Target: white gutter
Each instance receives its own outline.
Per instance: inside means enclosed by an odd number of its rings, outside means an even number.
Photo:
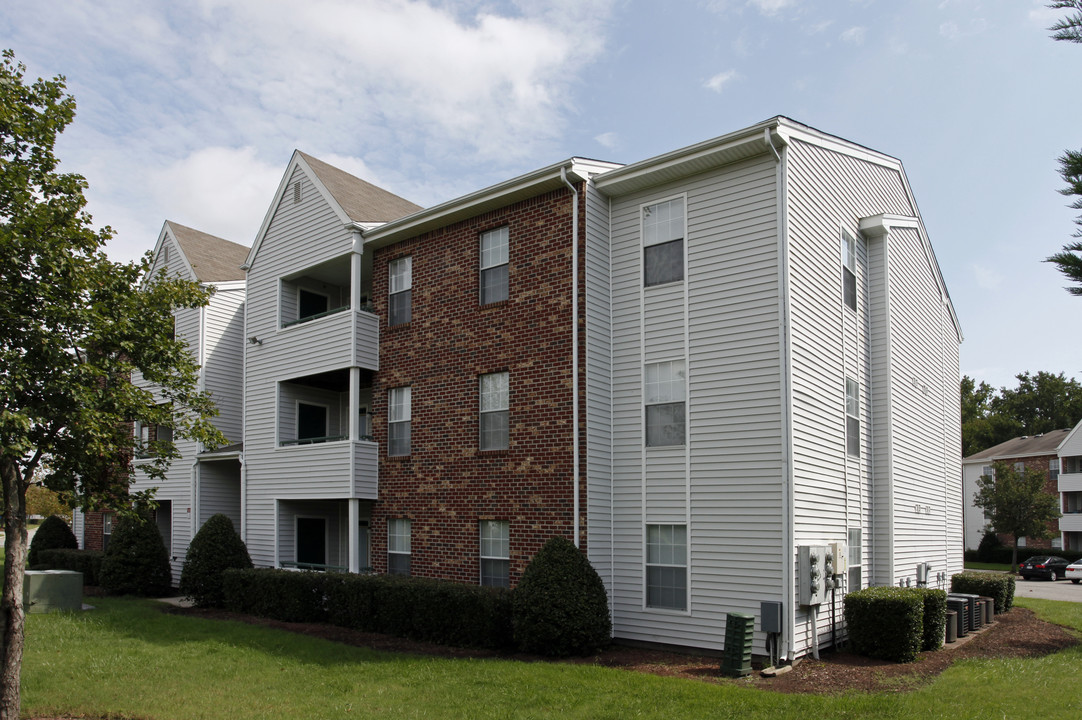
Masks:
[[[574,544],[577,549],[580,545],[580,501],[579,412],[578,313],[578,253],[579,231],[578,219],[579,209],[579,191],[567,178],[566,167],[560,167],[560,179],[569,187],[573,194],[572,245],[572,394],[573,398],[572,413],[573,435],[573,486]]]

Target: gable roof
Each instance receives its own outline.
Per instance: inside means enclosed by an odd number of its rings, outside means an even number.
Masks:
[[[1058,429],[1046,433],[1030,436],[1023,436],[1011,439],[987,449],[964,458],[963,462],[1044,455],[1056,455],[1059,446],[1068,435],[1071,429]]]
[[[166,221],[163,230],[163,236],[167,231],[176,241],[197,280],[204,283],[239,281],[245,280],[245,274],[241,267],[247,256],[249,248],[234,242],[196,230],[172,221]]]
[[[317,190],[328,203],[344,225],[379,225],[422,210],[422,207],[296,149],[286,169],[243,266],[246,270],[250,268],[295,172],[299,170],[307,175]]]
[[[421,210],[422,207],[298,150],[297,154],[305,160],[313,173],[330,193],[353,222],[361,223],[388,222]]]

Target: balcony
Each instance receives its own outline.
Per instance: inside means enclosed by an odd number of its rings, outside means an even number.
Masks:
[[[276,493],[279,498],[307,499],[316,498],[354,498],[372,500],[378,500],[378,443],[366,440],[338,440],[303,444],[281,444],[275,452],[275,475],[299,479],[287,489]]]
[[[359,367],[371,370],[378,370],[379,319],[375,314],[362,310],[355,310],[345,307],[293,323],[279,330],[271,347],[276,356],[288,358],[296,363],[303,363],[303,368],[309,372],[316,373],[334,368],[349,367]]]
[[[1058,488],[1059,492],[1077,492],[1082,491],[1082,472],[1067,473],[1061,472],[1058,478]]]
[[[1059,527],[1061,532],[1082,532],[1082,513],[1064,513],[1059,521]]]

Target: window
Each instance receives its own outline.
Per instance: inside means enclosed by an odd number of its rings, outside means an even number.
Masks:
[[[852,592],[861,589],[862,575],[862,528],[848,528],[847,539],[848,554],[847,558],[848,570],[848,582],[847,591]]]
[[[483,305],[508,300],[508,276],[509,232],[507,226],[482,233],[480,239],[480,304]]]
[[[1051,458],[1049,461],[1049,479],[1054,481],[1057,480],[1060,472],[1060,462],[1059,458]]]
[[[648,364],[645,367],[645,389],[644,396],[646,427],[646,443],[647,447],[684,445],[686,434],[686,413],[685,409],[686,379],[685,362],[680,360]]]
[[[388,265],[388,282],[389,294],[388,325],[393,326],[409,323],[411,319],[412,260],[409,256],[391,261]]]
[[[133,430],[136,441],[136,445],[134,454],[137,459],[151,457],[154,453],[151,447],[151,443],[162,442],[172,443],[174,439],[173,429],[170,425],[158,424],[151,424],[140,421],[135,421]]]
[[[103,551],[107,549],[113,532],[115,514],[111,512],[102,513],[102,549]]]
[[[1064,493],[1065,507],[1063,512],[1072,514],[1077,513],[1082,513],[1082,492],[1074,491]]]
[[[1062,537],[1055,537],[1051,539],[1051,549],[1063,551],[1063,544]]]
[[[841,240],[843,300],[845,305],[851,309],[856,310],[856,244],[855,239],[843,230]]]
[[[297,402],[297,441],[307,441],[325,440],[328,435],[328,407],[304,402]]]
[[[1017,548],[1023,548],[1027,547],[1027,538],[1024,536],[1018,538],[1017,543]]]
[[[859,388],[855,380],[846,376],[845,382],[846,402],[846,446],[848,455],[854,457],[860,457],[860,432],[859,409]]]
[[[685,235],[684,202],[682,197],[664,202],[642,207],[642,230],[644,250],[643,260],[644,266],[644,285],[647,287],[684,280],[684,239]]]
[[[1025,463],[1021,461],[1014,463],[1014,470],[1021,475],[1025,473]]]
[[[480,398],[479,424],[480,428],[480,450],[506,450],[509,445],[509,373],[499,372],[480,376],[479,390]]]
[[[388,519],[388,574],[410,575],[411,543],[411,519]]]
[[[310,567],[325,568],[327,560],[326,552],[327,548],[327,524],[325,518],[313,517],[295,517],[295,562],[300,567]]]
[[[687,606],[687,530],[685,525],[646,525],[646,607],[685,611]]]
[[[390,389],[388,393],[388,456],[403,456],[411,454],[411,387],[405,386]]]
[[[481,585],[501,587],[509,587],[509,525],[508,521],[490,520],[484,520],[479,522],[480,534],[480,561]]]

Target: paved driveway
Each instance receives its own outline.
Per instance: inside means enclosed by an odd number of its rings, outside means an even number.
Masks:
[[[1032,597],[1044,599],[1067,601],[1082,602],[1082,584],[1077,585],[1068,580],[1061,580],[1054,582],[1047,580],[1023,580],[1020,576],[1016,578],[1015,597]]]

